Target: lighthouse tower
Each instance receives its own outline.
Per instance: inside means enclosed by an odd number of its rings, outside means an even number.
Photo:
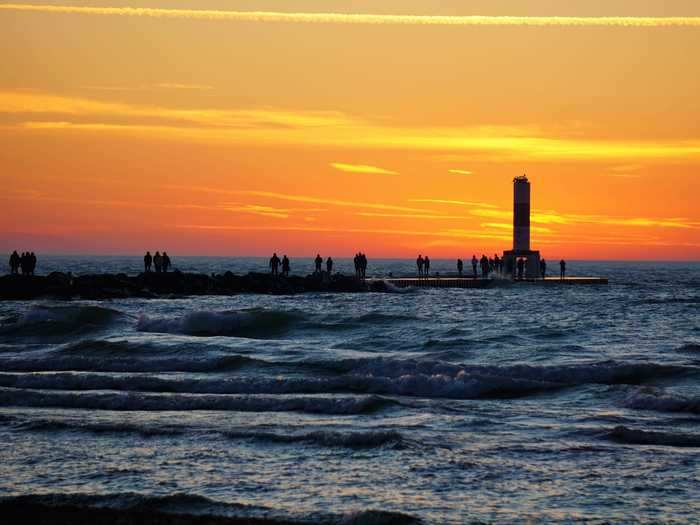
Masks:
[[[512,250],[505,251],[503,255],[505,266],[505,273],[514,278],[517,273],[517,260],[521,258],[525,259],[524,279],[534,279],[540,277],[540,256],[539,251],[532,251],[530,245],[530,223],[531,201],[531,186],[526,174],[513,179],[514,198],[513,211],[513,246]]]

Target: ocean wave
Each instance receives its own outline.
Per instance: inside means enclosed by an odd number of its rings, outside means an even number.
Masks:
[[[223,355],[219,354],[211,355],[193,353],[190,357],[165,352],[161,355],[155,356],[142,356],[130,355],[128,351],[128,343],[109,343],[110,351],[119,355],[60,355],[51,355],[47,357],[14,357],[10,358],[0,357],[0,369],[7,372],[56,372],[67,371],[118,372],[122,373],[137,372],[207,372],[230,371],[249,365],[264,366],[266,362],[241,355]]]
[[[647,380],[699,371],[694,367],[669,366],[650,363],[637,365],[611,362],[563,366],[530,366],[520,365],[504,366],[462,365],[441,361],[381,359],[357,359],[332,362],[320,361],[295,362],[291,361],[264,361],[244,356],[208,357],[187,359],[178,357],[146,360],[130,359],[90,359],[84,362],[74,356],[65,361],[60,356],[45,365],[54,368],[51,372],[35,373],[30,365],[40,366],[44,363],[0,359],[0,365],[6,364],[5,372],[0,372],[0,386],[11,388],[69,391],[105,390],[141,392],[195,394],[281,395],[288,394],[357,394],[464,399],[515,397],[586,384],[639,384]],[[226,377],[195,377],[189,376],[167,377],[147,373],[165,371],[201,371],[234,369],[249,365],[252,369],[281,367],[308,373],[303,376],[238,375]],[[97,367],[98,371],[90,371],[88,366]],[[328,375],[328,366],[336,373]],[[105,372],[120,372],[116,376]]]
[[[307,432],[290,432],[286,433],[248,429],[220,430],[172,425],[150,424],[143,424],[128,422],[99,422],[46,418],[23,418],[10,416],[1,421],[14,430],[25,432],[75,432],[101,435],[108,434],[131,434],[147,438],[159,436],[178,436],[201,433],[221,436],[231,440],[265,442],[281,444],[294,444],[298,443],[319,446],[361,449],[388,446],[392,448],[403,448],[407,442],[400,433],[394,430],[344,431],[319,430]]]
[[[84,305],[78,306],[42,306],[38,305],[33,307],[14,322],[0,325],[0,336],[28,336],[35,337],[68,335],[76,333],[83,333],[100,329],[106,327],[124,316],[122,312],[112,309],[99,306]]]
[[[657,298],[649,298],[638,301],[638,304],[651,305],[676,304],[700,304],[700,297],[661,297]]]
[[[253,412],[302,412],[314,414],[347,415],[373,413],[395,402],[379,396],[340,396],[324,397],[296,396],[292,397],[270,396],[202,394],[164,394],[125,392],[78,392],[46,391],[0,387],[0,406],[11,406],[53,408],[65,408],[122,411],[176,411],[199,410]]]
[[[694,343],[687,343],[678,348],[677,351],[683,353],[699,353],[700,351],[700,344]]]
[[[405,442],[401,434],[396,431],[350,431],[346,432],[332,431],[315,431],[304,433],[295,433],[285,434],[269,432],[242,430],[244,431],[226,431],[222,433],[227,437],[234,440],[250,440],[289,444],[296,443],[305,443],[327,447],[337,447],[361,449],[366,448],[376,448],[389,445],[393,448],[402,448]]]
[[[7,523],[41,523],[45,525],[57,525],[67,523],[100,523],[104,525],[114,525],[128,523],[176,523],[183,525],[211,522],[221,525],[241,525],[247,523],[262,525],[417,525],[422,521],[404,513],[376,510],[363,510],[346,514],[324,514],[316,512],[309,514],[292,513],[271,508],[235,503],[222,503],[199,495],[178,493],[164,496],[147,495],[134,493],[106,494],[35,494],[16,496],[0,496],[0,511]]]
[[[645,387],[634,391],[626,397],[622,404],[629,408],[643,410],[651,410],[663,412],[683,412],[695,414],[700,414],[700,398],[691,398],[675,394],[668,393],[656,388]]]
[[[694,434],[674,433],[654,431],[647,431],[638,429],[634,429],[624,426],[618,426],[613,429],[605,433],[605,437],[610,440],[621,443],[639,445],[653,445],[677,447],[700,447],[700,435]]]
[[[240,311],[200,311],[188,313],[181,317],[171,318],[150,318],[142,315],[137,322],[137,329],[142,332],[164,333],[197,336],[232,336],[262,339],[271,338],[285,333],[296,323],[303,320],[302,316],[293,312],[259,309]]]

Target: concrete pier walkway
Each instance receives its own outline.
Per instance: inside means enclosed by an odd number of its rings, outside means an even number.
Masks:
[[[599,277],[565,277],[563,280],[558,277],[548,277],[544,279],[526,279],[513,281],[505,279],[489,279],[465,277],[446,277],[429,277],[425,278],[411,277],[374,279],[367,279],[368,283],[383,281],[397,287],[403,288],[410,287],[449,288],[485,288],[493,285],[506,284],[520,285],[525,284],[531,284],[545,286],[574,285],[597,285],[608,284],[608,279]]]

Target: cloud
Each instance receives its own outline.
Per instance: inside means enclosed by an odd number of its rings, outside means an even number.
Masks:
[[[495,205],[481,202],[465,201],[458,200],[440,199],[409,199],[409,202],[443,204],[465,206],[471,206],[483,208],[498,208]]]
[[[470,219],[470,217],[466,216],[445,215],[433,214],[418,214],[396,213],[387,213],[365,212],[357,212],[356,216],[370,217],[393,218],[406,218],[426,220],[432,220],[436,219],[440,220],[459,220]]]
[[[454,174],[465,175],[471,175],[474,173],[471,171],[459,169],[448,169],[448,173]]]
[[[81,132],[123,134],[193,142],[256,145],[287,145],[372,150],[405,150],[478,154],[495,162],[532,160],[537,161],[589,160],[642,161],[646,159],[687,160],[700,158],[700,140],[656,141],[622,141],[569,138],[526,127],[501,126],[459,127],[432,127],[388,126],[383,123],[337,111],[295,111],[272,108],[194,108],[188,109],[108,102],[98,100],[22,91],[0,91],[0,114],[4,113],[21,122],[8,127],[26,132],[34,131]]]
[[[65,14],[142,17],[243,22],[272,22],[381,25],[481,26],[510,27],[508,26],[552,27],[696,27],[700,26],[700,17],[636,17],[622,16],[600,17],[546,16],[474,16],[418,15],[350,13],[248,11],[179,9],[161,8],[80,6],[23,4],[0,4],[0,10]]]
[[[205,91],[214,89],[213,86],[201,84],[169,83],[157,83],[159,84],[138,85],[134,86],[110,85],[92,85],[84,86],[84,89],[100,91],[116,91],[120,92],[129,91],[148,91],[156,89],[173,90]]]
[[[382,174],[397,175],[398,172],[393,171],[382,168],[369,165],[350,164],[342,163],[332,163],[329,165],[338,170],[345,172],[364,174]]]

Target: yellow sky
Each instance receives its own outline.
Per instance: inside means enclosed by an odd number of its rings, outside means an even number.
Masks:
[[[0,140],[0,178],[3,185],[0,248],[60,252],[136,253],[161,246],[172,253],[265,254],[273,250],[299,255],[320,251],[346,256],[361,249],[375,256],[414,256],[418,251],[448,258],[507,249],[511,243],[511,178],[526,171],[533,184],[533,244],[549,257],[698,259],[700,255],[699,169],[700,165],[700,3],[692,1],[519,1],[301,1],[270,1],[173,1],[0,3]]]

